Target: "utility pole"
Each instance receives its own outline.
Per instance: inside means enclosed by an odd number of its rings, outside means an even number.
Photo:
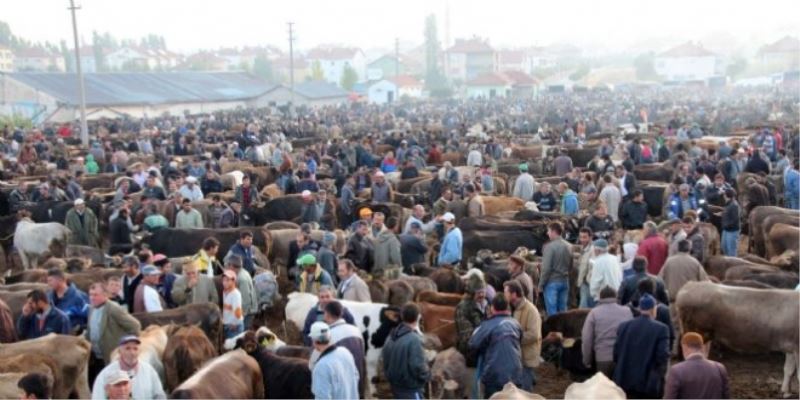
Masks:
[[[81,8],[74,5],[74,0],[70,0],[70,5],[69,10],[71,10],[73,32],[75,51],[76,68],[80,100],[80,112],[81,134],[81,140],[84,147],[88,148],[89,144],[88,127],[86,117],[86,99],[84,82],[81,65],[80,52],[76,16],[76,10]]]
[[[400,69],[399,48],[399,38],[395,38],[395,77],[399,76],[400,74]]]
[[[289,59],[290,69],[289,73],[291,98],[290,102],[290,115],[294,104],[294,94],[295,96],[294,87],[294,70],[293,49],[294,37],[293,28],[294,22],[288,22],[289,32],[289,53],[290,61]]]

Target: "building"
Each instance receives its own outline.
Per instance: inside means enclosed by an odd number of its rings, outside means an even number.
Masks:
[[[532,74],[537,70],[552,68],[557,65],[557,59],[556,55],[550,53],[543,47],[532,47],[524,50],[524,55],[523,68],[520,69]]]
[[[533,78],[521,71],[507,71],[505,72],[494,72],[481,75],[471,80],[466,83],[466,96],[469,98],[493,98],[498,97],[531,98],[537,93],[538,82]]]
[[[655,72],[667,82],[674,82],[676,83],[694,81],[704,81],[719,74],[721,67],[717,56],[696,43],[688,42],[657,55],[655,59]]]
[[[340,84],[344,72],[346,68],[350,68],[354,69],[358,76],[358,81],[366,80],[366,59],[363,51],[357,48],[339,47],[326,47],[320,46],[309,51],[306,57],[313,75],[313,71],[316,65],[321,69],[324,80],[330,83]]]
[[[413,75],[421,70],[419,65],[413,65],[414,61],[402,55],[399,57],[399,61],[394,55],[384,55],[367,64],[366,68],[366,76],[368,80],[375,80],[391,78],[397,75],[397,71],[399,68],[399,75]]]
[[[296,83],[303,82],[310,79],[310,67],[308,62],[303,58],[296,57],[291,64],[289,57],[280,57],[272,61],[273,75],[276,81],[286,84],[290,84],[290,68],[294,68],[294,82]]]
[[[498,66],[497,70],[500,72],[511,71],[524,71],[528,70],[526,63],[525,52],[521,50],[502,50],[498,52]]]
[[[397,90],[397,94],[400,99],[418,99],[423,97],[424,84],[413,76],[407,75],[401,75],[387,79],[396,85]]]
[[[28,71],[31,72],[61,72],[65,71],[65,64],[64,59],[61,54],[56,53],[52,53],[41,47],[33,47],[21,50],[15,52],[14,63],[14,70],[22,72]]]
[[[113,71],[136,70],[149,70],[151,67],[151,58],[149,52],[143,50],[130,47],[122,47],[108,53],[106,56],[105,62],[108,69]]]
[[[14,67],[15,59],[13,52],[8,48],[0,45],[0,72],[8,72],[13,71]]]
[[[348,92],[340,88],[338,85],[326,82],[312,81],[295,84],[295,97],[294,104],[316,107],[341,104],[348,100]]]
[[[758,52],[758,62],[764,66],[780,71],[792,70],[800,68],[800,40],[794,37],[786,36],[781,39],[771,44],[761,47]]]
[[[395,102],[399,96],[398,95],[398,89],[395,83],[387,79],[381,79],[370,84],[367,88],[367,99],[369,103],[382,105],[383,104],[389,104]]]
[[[487,41],[479,38],[466,39],[457,39],[454,45],[446,51],[445,60],[445,75],[450,81],[465,82],[475,79],[477,76],[497,71],[498,60],[497,59],[497,54]]]

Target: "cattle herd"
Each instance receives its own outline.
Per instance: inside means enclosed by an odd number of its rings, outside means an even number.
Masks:
[[[663,306],[672,339],[694,331],[713,347],[707,358],[736,353],[739,358],[778,352],[785,355],[780,386],[769,381],[773,395],[796,396],[800,303],[800,171],[799,95],[794,86],[769,89],[644,88],[542,95],[534,100],[434,100],[378,106],[354,104],[316,108],[240,110],[142,120],[122,118],[90,121],[91,148],[82,148],[73,124],[46,124],[32,129],[0,126],[0,398],[17,398],[36,389],[34,375],[52,398],[116,398],[115,386],[127,383],[127,396],[190,398],[314,398],[314,360],[308,334],[312,323],[328,317],[326,305],[338,300],[365,349],[359,386],[364,398],[390,398],[395,388],[383,369],[383,356],[408,302],[420,309],[418,329],[429,373],[422,391],[427,398],[476,398],[487,381],[466,345],[474,329],[492,316],[494,296],[510,298],[508,280],[519,282],[537,314],[530,342],[517,343],[518,359],[535,351],[534,373],[546,367],[566,371],[575,383],[545,395],[574,398],[631,398],[619,369],[605,377],[599,365],[584,363],[585,322],[607,287],[637,315],[646,291],[642,278],[657,282],[652,294]],[[493,398],[539,398],[542,376],[529,388],[516,379],[501,383]],[[128,365],[151,366],[158,389]],[[479,304],[476,322],[461,314],[463,304]],[[689,262],[699,264],[703,273],[688,278]],[[484,348],[476,350],[480,363],[493,358]],[[128,381],[107,369],[129,370]],[[682,361],[675,345],[669,365]],[[237,304],[228,299],[231,292],[241,293]],[[565,242],[566,256],[553,249]],[[748,380],[731,372],[730,381]],[[129,344],[138,344],[131,360]]]

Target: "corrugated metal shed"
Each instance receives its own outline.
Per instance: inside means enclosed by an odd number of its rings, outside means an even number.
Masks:
[[[278,85],[268,83],[250,74],[239,72],[145,72],[141,73],[97,73],[84,75],[86,90],[86,101],[88,106],[118,106],[125,105],[213,102],[233,101],[253,98],[275,89]],[[67,104],[74,105],[80,104],[75,74],[55,73],[9,73],[10,77],[39,91],[46,93]]]
[[[296,84],[294,87],[296,93],[309,99],[323,99],[341,97],[348,97],[348,92],[329,82],[313,81]]]

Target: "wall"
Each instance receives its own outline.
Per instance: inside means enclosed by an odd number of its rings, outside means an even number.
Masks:
[[[467,98],[475,98],[479,97],[486,98],[492,98],[492,90],[494,90],[494,97],[506,97],[507,92],[511,90],[510,86],[467,86]]]
[[[658,57],[655,61],[655,67],[656,73],[668,81],[676,81],[703,80],[716,75],[715,71],[716,67],[716,57]]]
[[[368,87],[368,99],[370,103],[377,104],[384,104],[398,100],[398,92],[395,84],[386,80],[381,80]],[[390,99],[390,93],[392,98]]]
[[[421,98],[422,96],[422,86],[419,86],[415,87],[405,87],[399,88],[398,93],[399,91],[399,96],[402,97],[406,96],[412,98]]]

